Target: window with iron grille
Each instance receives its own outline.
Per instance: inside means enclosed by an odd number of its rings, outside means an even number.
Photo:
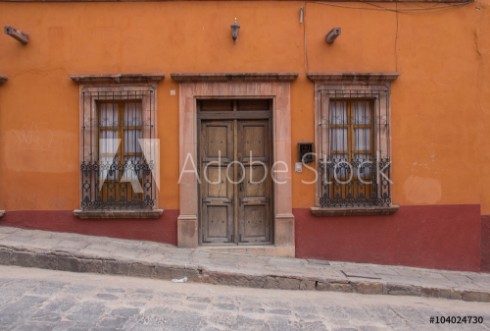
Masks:
[[[316,143],[318,147],[318,158],[317,205],[320,209],[349,210],[378,208],[380,210],[392,207],[391,188],[390,124],[390,83],[397,75],[383,74],[372,75],[368,74],[310,74],[309,78],[315,82],[316,118]]]
[[[81,103],[81,142],[80,155],[81,193],[80,210],[76,210],[75,214],[80,217],[158,217],[163,210],[157,208],[157,186],[159,151],[156,128],[156,103],[155,86],[151,84],[100,84],[101,76],[96,76],[97,85],[85,84],[80,87]]]

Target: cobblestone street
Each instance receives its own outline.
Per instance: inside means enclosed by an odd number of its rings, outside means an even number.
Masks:
[[[0,266],[0,330],[251,330],[430,330],[434,329],[467,330],[490,330],[490,304],[452,300],[397,296],[367,295],[325,292],[253,289],[187,283],[173,283],[168,281],[126,277],[76,273],[6,266]],[[430,316],[483,316],[484,324],[458,325],[429,324]]]

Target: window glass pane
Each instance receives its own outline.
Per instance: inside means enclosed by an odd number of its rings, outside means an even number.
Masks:
[[[347,124],[347,103],[346,101],[338,100],[332,100],[331,102],[330,100],[329,115],[329,123],[332,125],[343,125]]]
[[[354,150],[357,151],[370,151],[371,149],[371,129],[369,128],[355,128],[354,131]]]
[[[354,124],[371,124],[372,118],[371,120],[370,101],[355,101],[353,102],[352,103],[352,108],[354,119]]]
[[[100,126],[117,126],[118,124],[118,104],[116,103],[101,103],[99,107],[100,117]]]
[[[142,106],[140,102],[131,102],[125,104],[124,121],[125,126],[141,126],[142,124]]]
[[[348,131],[347,129],[339,128],[331,128],[330,131],[329,142],[330,140],[330,151],[343,151],[347,152],[348,144]]]
[[[117,168],[117,164],[118,158],[117,159],[118,143],[118,130],[100,130],[99,151],[100,173],[101,180],[116,180],[119,175]]]
[[[99,150],[101,154],[107,154],[105,153],[114,154],[117,152],[118,148],[118,131],[116,130],[101,130],[100,133]]]
[[[212,99],[214,100],[201,100],[200,103],[200,111],[232,111],[233,109],[233,101],[231,100],[218,100]]]
[[[140,138],[142,138],[142,130],[125,130],[124,133],[124,152],[127,153],[140,153],[141,151],[141,147],[139,141]]]
[[[270,110],[270,103],[271,103],[269,99],[243,99],[241,100],[237,100],[237,110],[240,111],[249,111],[247,110],[256,111],[266,111]]]

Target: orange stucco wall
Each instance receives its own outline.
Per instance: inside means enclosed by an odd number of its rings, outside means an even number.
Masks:
[[[413,13],[371,10],[368,4],[337,4],[351,9],[312,3],[307,3],[304,24],[299,24],[299,9],[305,2],[268,2],[264,1],[212,2],[36,3],[0,3],[0,24],[14,26],[30,34],[31,41],[25,47],[5,35],[0,35],[0,74],[10,78],[0,89],[0,210],[70,210],[79,207],[79,87],[70,80],[69,74],[126,73],[164,73],[167,77],[158,87],[158,130],[161,141],[161,178],[160,207],[178,210],[178,85],[168,77],[171,72],[299,72],[299,77],[291,87],[293,160],[296,160],[296,142],[314,140],[314,105],[313,84],[305,78],[305,72],[377,71],[400,72],[400,78],[392,85],[392,114],[393,202],[402,205],[451,204],[481,204],[481,214],[490,214],[490,144],[488,140],[490,128],[490,0],[442,10]],[[314,205],[314,186],[300,183],[313,177],[306,171],[300,174],[293,172],[293,208],[306,208]],[[334,26],[342,26],[342,34],[331,47],[323,42],[324,35]],[[238,42],[233,46],[229,27],[236,16],[241,26]],[[435,4],[398,4],[398,9],[429,8]],[[394,9],[396,4],[379,4],[385,8]]]

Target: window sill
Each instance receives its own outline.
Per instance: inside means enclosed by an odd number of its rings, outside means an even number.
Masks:
[[[74,215],[82,219],[98,219],[105,218],[109,219],[136,218],[159,218],[163,213],[164,209],[142,210],[96,210],[86,211],[78,209],[74,211]]]
[[[399,206],[395,205],[388,207],[369,207],[347,208],[331,208],[311,207],[310,212],[315,216],[361,216],[384,215],[391,215],[399,210]]]

